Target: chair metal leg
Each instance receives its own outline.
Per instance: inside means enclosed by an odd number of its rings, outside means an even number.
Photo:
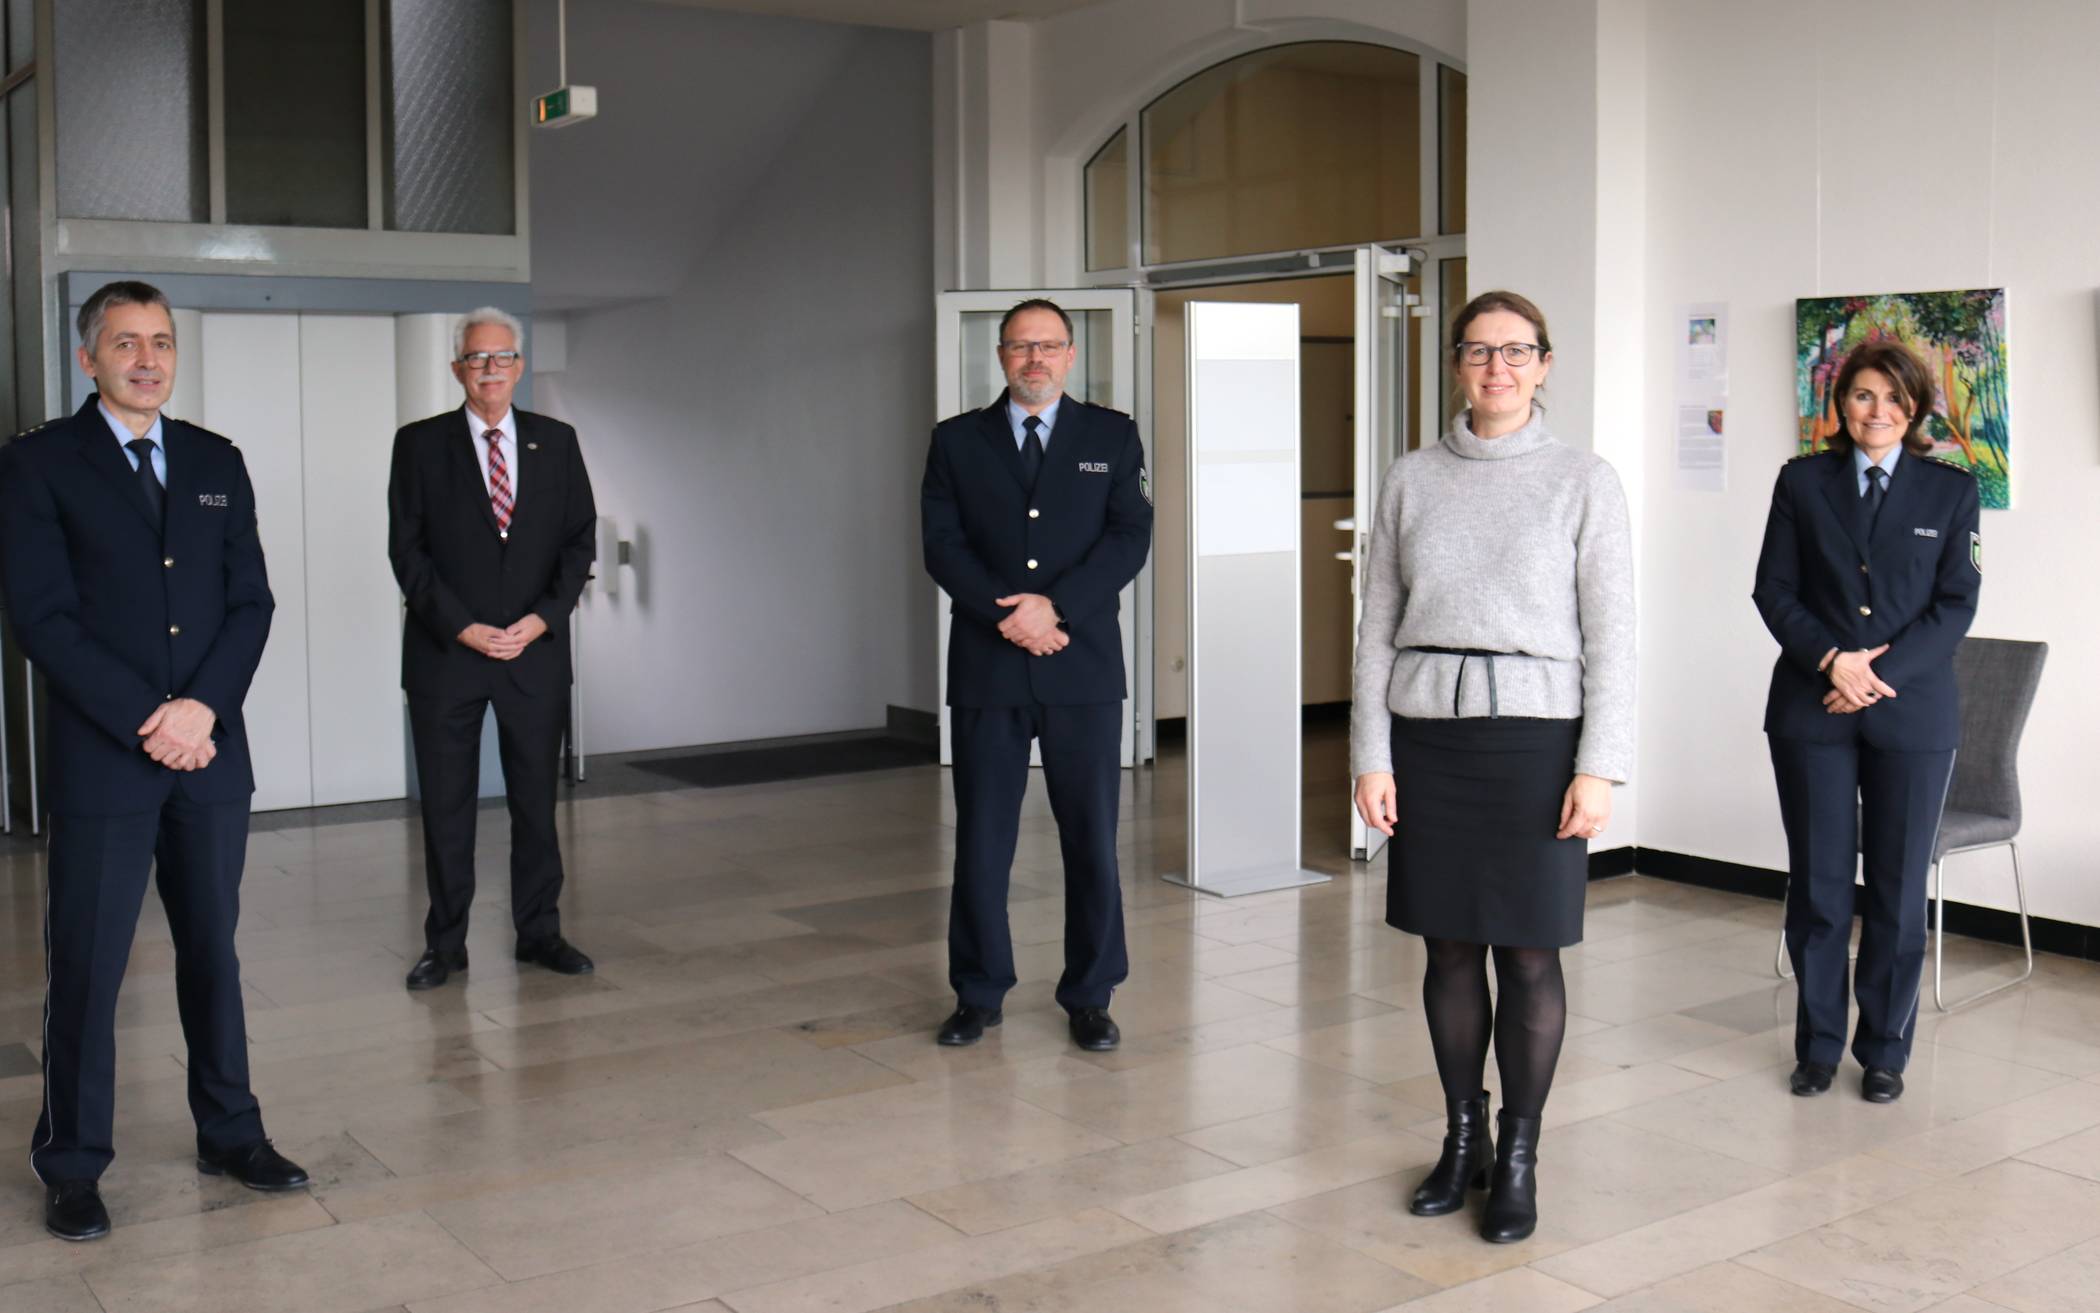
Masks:
[[[2033,974],[2034,962],[2029,915],[2016,841],[2008,841],[2007,846],[2011,855],[2024,957],[2024,970],[2011,979],[1983,989],[1950,1003],[1943,998],[1944,971],[1943,966],[1944,932],[1944,857],[1934,863],[1934,994],[1936,1007],[1943,1013],[1957,1010],[2026,982]]]
[[[1775,964],[1775,973],[1780,980],[1792,979],[1794,974],[1790,965],[1785,931],[1782,926],[1779,936]]]

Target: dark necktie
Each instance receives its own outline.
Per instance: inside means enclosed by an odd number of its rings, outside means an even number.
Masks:
[[[138,460],[137,477],[142,491],[151,509],[155,526],[164,523],[165,491],[153,468],[152,457],[156,444],[149,439],[139,438],[125,444]]]
[[[1032,492],[1041,469],[1045,455],[1041,431],[1042,421],[1038,415],[1028,415],[1023,422],[1023,427],[1028,432],[1021,449],[1025,485]]]
[[[1875,526],[1878,514],[1886,498],[1887,471],[1878,465],[1870,464],[1866,471],[1867,485],[1861,499],[1861,529],[1870,536]]]

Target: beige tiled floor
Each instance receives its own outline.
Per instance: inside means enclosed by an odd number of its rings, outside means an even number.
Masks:
[[[148,906],[123,997],[117,1162],[103,1182],[118,1229],[108,1241],[73,1247],[43,1235],[37,1186],[19,1167],[0,1186],[0,1313],[584,1313],[1024,1310],[1028,1313],[1381,1313],[1382,1309],[1818,1313],[1842,1310],[2100,1311],[2100,966],[2045,958],[2031,986],[1946,1020],[1926,1009],[1905,1100],[1890,1108],[1861,1103],[1854,1068],[1820,1101],[1787,1097],[1792,992],[1769,974],[1777,906],[1631,876],[1592,886],[1587,942],[1567,954],[1573,1019],[1542,1149],[1543,1224],[1525,1245],[1486,1246],[1465,1217],[1414,1219],[1403,1200],[1437,1149],[1442,1106],[1418,1002],[1420,945],[1383,926],[1383,865],[1351,869],[1335,835],[1340,764],[1330,732],[1308,758],[1309,863],[1341,876],[1329,885],[1220,903],[1161,882],[1182,857],[1181,775],[1173,763],[1128,778],[1123,841],[1133,976],[1114,1004],[1126,1041],[1117,1054],[1072,1049],[1051,996],[1062,914],[1055,835],[1039,788],[1029,799],[1012,905],[1021,974],[1004,1026],[976,1050],[938,1050],[929,1033],[948,1007],[943,940],[953,817],[944,776],[931,768],[723,791],[581,792],[564,804],[568,933],[600,960],[588,980],[520,972],[509,959],[501,813],[483,812],[484,876],[465,983],[413,997],[401,988],[423,914],[415,824],[331,817],[255,835],[241,926],[256,1081],[273,1136],[316,1174],[312,1193],[269,1199],[194,1173],[166,922]],[[0,844],[0,1134],[28,1138],[41,1087],[22,1067],[41,1017],[41,858],[32,843]],[[1948,956],[1969,977],[2005,969],[2009,950],[1964,943]]]

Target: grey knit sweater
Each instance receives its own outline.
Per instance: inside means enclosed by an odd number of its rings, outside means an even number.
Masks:
[[[1627,501],[1615,470],[1601,458],[1558,442],[1535,407],[1526,427],[1493,440],[1475,437],[1463,412],[1437,446],[1410,453],[1390,465],[1380,490],[1356,649],[1351,738],[1353,774],[1392,770],[1389,713],[1420,718],[1482,717],[1490,714],[1490,684],[1484,660],[1406,650],[1425,646],[1520,654],[1495,658],[1494,689],[1501,717],[1583,718],[1575,771],[1621,782],[1628,779],[1634,751],[1635,665],[1634,583]]]

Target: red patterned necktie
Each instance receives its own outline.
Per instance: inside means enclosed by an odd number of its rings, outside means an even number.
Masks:
[[[489,428],[485,433],[489,448],[488,473],[492,508],[500,531],[506,535],[512,519],[514,502],[507,465],[501,445],[503,431],[499,428]]]

